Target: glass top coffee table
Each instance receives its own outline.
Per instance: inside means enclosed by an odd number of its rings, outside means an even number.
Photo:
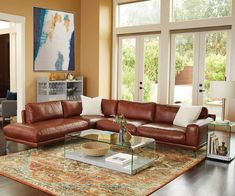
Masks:
[[[156,144],[154,139],[137,136],[132,136],[130,140],[126,142],[119,142],[118,133],[93,129],[89,129],[84,131],[67,134],[65,137],[64,150],[64,154],[65,158],[67,158],[109,169],[133,175],[146,168],[154,164],[154,162],[157,158],[156,153]]]

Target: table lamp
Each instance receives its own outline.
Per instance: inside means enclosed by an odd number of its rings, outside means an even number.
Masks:
[[[224,121],[225,117],[225,100],[228,99],[235,98],[235,81],[211,81],[210,84],[209,96],[213,98],[222,98],[222,121]]]

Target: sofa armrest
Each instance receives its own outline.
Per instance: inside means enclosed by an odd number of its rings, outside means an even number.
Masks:
[[[197,149],[201,146],[206,143],[207,139],[208,127],[208,123],[206,123],[199,125],[195,124],[191,124],[187,126],[186,131],[186,144],[192,146],[196,147]]]
[[[215,122],[216,119],[216,115],[214,114],[208,114],[208,117],[212,118]]]

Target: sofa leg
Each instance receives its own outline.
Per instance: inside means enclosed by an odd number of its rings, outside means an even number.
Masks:
[[[193,151],[194,155],[194,158],[197,158],[197,151]]]

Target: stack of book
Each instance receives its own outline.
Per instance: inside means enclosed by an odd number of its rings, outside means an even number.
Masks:
[[[209,139],[208,143],[209,141],[209,154],[218,154],[218,150],[217,152],[219,144],[219,140],[217,136],[216,136],[214,132],[213,132],[211,133],[210,134],[208,139]]]
[[[121,165],[125,165],[130,163],[132,159],[132,157],[134,161],[137,157],[138,156],[133,156],[133,158],[131,154],[122,153],[118,153],[116,154],[106,158],[105,161]]]
[[[98,135],[98,140],[106,141],[110,141],[108,142],[112,141],[116,141],[117,139],[117,133],[115,133],[107,131],[101,131],[103,132]]]

